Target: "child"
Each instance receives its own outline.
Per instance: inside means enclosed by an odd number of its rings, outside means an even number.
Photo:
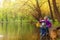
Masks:
[[[52,25],[50,21],[49,21],[47,16],[44,17],[44,19],[46,24],[46,28],[48,29],[46,29],[49,34],[49,27],[50,29]]]
[[[46,34],[46,27],[45,20],[41,20],[39,21],[41,25],[40,26],[40,33],[42,34],[40,34],[43,38]]]
[[[51,23],[48,19],[48,17],[44,17],[44,19],[40,20],[41,26],[40,25],[40,30],[42,38],[46,37],[48,34],[48,40],[49,38],[49,28],[51,27]]]

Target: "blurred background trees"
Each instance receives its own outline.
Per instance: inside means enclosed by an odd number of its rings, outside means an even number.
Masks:
[[[13,37],[13,36],[16,36],[16,39],[18,37],[20,38],[21,37],[22,40],[24,40],[24,39],[29,40],[27,38],[29,36],[30,37],[30,40],[33,38],[38,39],[39,40],[39,31],[38,30],[40,29],[36,27],[36,24],[39,21],[39,18],[43,17],[42,18],[47,15],[47,16],[50,16],[53,21],[56,21],[57,18],[57,22],[55,22],[54,26],[60,25],[57,23],[60,22],[60,18],[59,17],[60,17],[60,1],[59,0],[0,0],[0,25],[1,27],[0,27],[0,32],[1,34],[6,34]],[[37,35],[38,35],[38,38]],[[24,37],[22,38],[22,37]],[[17,36],[16,35],[17,35]],[[26,37],[25,36],[26,36]],[[24,38],[24,39],[23,39]],[[18,39],[17,39],[18,40]],[[34,40],[34,39],[33,40]]]

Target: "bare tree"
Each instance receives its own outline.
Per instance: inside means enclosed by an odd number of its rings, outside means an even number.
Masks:
[[[60,14],[56,4],[56,0],[52,0],[53,7],[54,13],[59,22],[60,22]]]
[[[31,5],[27,4],[27,6],[31,8],[33,12],[31,15],[37,20],[39,21],[39,18],[43,16],[42,15],[40,7],[41,7],[38,1],[39,0],[35,0],[36,4],[35,6],[32,2],[33,1],[29,1],[33,4]],[[44,1],[43,5],[45,3]]]
[[[36,3],[36,5],[32,4],[32,6],[28,4],[28,6],[32,9],[33,13],[31,15],[37,20],[39,21],[39,18],[42,17],[42,13],[41,12],[40,6],[38,0],[35,0]],[[39,31],[39,28],[35,27],[35,31],[36,31],[38,37],[37,37],[37,40],[40,40],[40,31]],[[31,2],[31,1],[30,1]],[[33,7],[32,7],[33,6]]]
[[[53,12],[51,7],[50,0],[48,0],[49,7],[50,11],[51,17],[54,23],[54,21],[55,21],[53,16]]]
[[[36,7],[37,5],[36,9],[38,13],[39,18],[42,17],[41,11],[38,0],[36,0]]]
[[[32,15],[33,17],[39,21],[39,18],[42,17],[41,11],[38,0],[34,0],[36,1],[36,8],[35,6],[36,14],[35,11]],[[35,29],[37,32],[38,37],[37,40],[40,40],[40,35],[39,28],[35,28]]]

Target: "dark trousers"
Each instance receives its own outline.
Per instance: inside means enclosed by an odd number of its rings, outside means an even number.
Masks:
[[[46,32],[49,33],[49,29],[50,28],[46,27]]]
[[[46,27],[47,37],[48,40],[50,40],[49,29],[50,28]]]

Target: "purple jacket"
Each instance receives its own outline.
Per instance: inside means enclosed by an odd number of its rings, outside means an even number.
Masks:
[[[52,25],[50,21],[48,20],[42,20],[44,21],[40,20],[39,22],[45,22],[46,23],[46,27],[50,28]]]
[[[46,23],[46,27],[50,28],[52,25],[50,21],[49,20],[45,20]]]

